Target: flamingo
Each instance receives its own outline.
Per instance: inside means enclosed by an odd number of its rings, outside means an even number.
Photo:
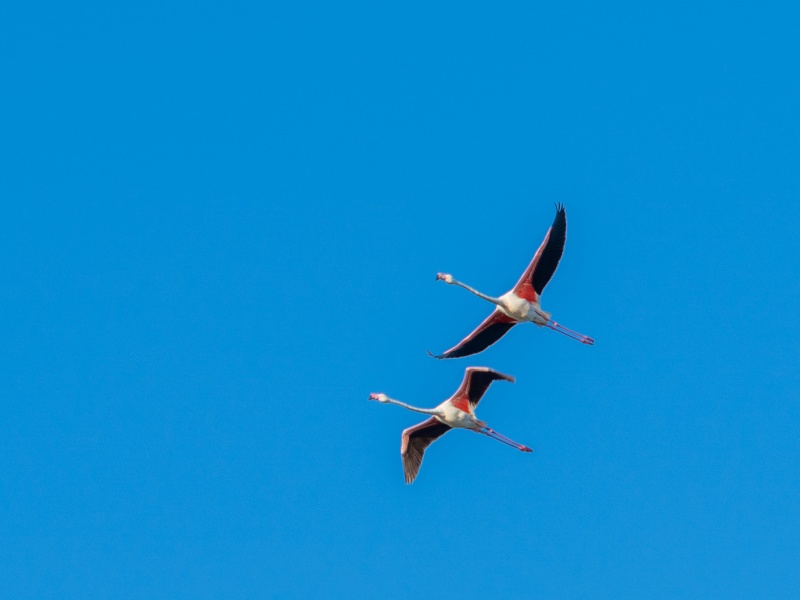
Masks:
[[[371,393],[368,398],[383,403],[396,404],[412,411],[432,415],[430,418],[417,425],[408,428],[403,431],[401,439],[401,455],[403,462],[406,484],[412,483],[419,472],[425,449],[433,442],[452,428],[463,428],[483,434],[524,452],[533,452],[530,448],[513,441],[488,427],[486,423],[476,418],[475,410],[480,400],[493,381],[502,380],[514,382],[514,378],[485,367],[468,367],[460,386],[452,396],[433,409],[418,408],[388,397],[382,393]]]
[[[540,327],[547,327],[585,344],[594,345],[594,339],[569,329],[552,320],[551,314],[540,309],[540,299],[542,292],[554,273],[562,256],[566,239],[566,215],[565,206],[557,204],[555,219],[537,252],[517,283],[512,289],[498,298],[486,295],[465,284],[454,279],[451,274],[437,273],[436,280],[442,280],[447,284],[460,286],[477,296],[496,305],[494,311],[471,333],[455,346],[440,355],[428,354],[440,359],[463,357],[478,353],[495,343],[516,324],[524,322],[532,322]]]

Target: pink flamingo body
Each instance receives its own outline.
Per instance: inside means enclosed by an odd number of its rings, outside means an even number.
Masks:
[[[541,327],[547,327],[585,344],[594,345],[594,339],[562,326],[551,319],[551,314],[542,310],[540,306],[541,294],[554,273],[563,254],[566,238],[566,212],[563,205],[557,205],[556,216],[553,223],[532,260],[516,285],[508,292],[497,298],[486,295],[455,279],[450,274],[438,273],[436,279],[445,281],[445,283],[462,287],[479,297],[496,305],[495,310],[472,332],[454,347],[439,355],[428,354],[440,359],[463,357],[478,353],[495,343],[516,324],[524,322],[531,322]]]
[[[419,472],[425,449],[433,442],[452,428],[463,428],[483,434],[524,452],[533,452],[528,447],[513,441],[488,427],[486,423],[477,419],[475,409],[484,394],[493,381],[502,380],[514,382],[514,378],[485,367],[471,367],[466,369],[465,376],[458,390],[449,398],[433,409],[418,408],[390,398],[382,393],[371,393],[368,399],[386,403],[395,404],[416,412],[432,415],[429,419],[403,431],[401,438],[401,452],[406,484],[412,483]]]

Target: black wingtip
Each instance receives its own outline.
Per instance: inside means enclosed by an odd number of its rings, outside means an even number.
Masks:
[[[436,355],[431,352],[428,350],[426,350],[427,354],[432,357],[438,359],[446,358],[443,356],[445,355]]]
[[[557,214],[560,213],[565,213],[565,205],[562,203],[554,203],[556,210]]]
[[[498,380],[503,380],[507,381],[511,383],[515,383],[517,381],[516,380],[514,376],[498,372],[499,371],[491,371],[494,373],[498,376]]]

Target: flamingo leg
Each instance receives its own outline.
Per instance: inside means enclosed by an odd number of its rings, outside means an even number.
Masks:
[[[587,345],[594,345],[595,341],[590,337],[579,333],[565,327],[550,319],[545,326],[564,335]]]
[[[483,426],[478,432],[488,436],[489,437],[524,452],[532,452],[532,449],[529,448],[510,439],[495,431],[487,426]]]

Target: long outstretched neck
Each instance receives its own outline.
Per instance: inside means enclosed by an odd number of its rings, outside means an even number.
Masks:
[[[463,288],[477,296],[492,303],[497,305],[501,305],[501,301],[497,298],[492,297],[484,294],[480,292],[468,285],[459,281],[452,279],[451,284],[457,285]]]
[[[432,409],[428,409],[415,407],[407,404],[403,402],[393,399],[387,397],[386,402],[398,405],[412,411],[421,413],[425,414],[436,415],[440,413],[436,408]]]

